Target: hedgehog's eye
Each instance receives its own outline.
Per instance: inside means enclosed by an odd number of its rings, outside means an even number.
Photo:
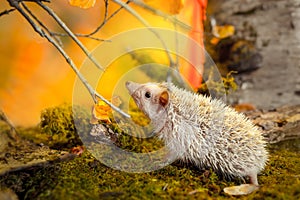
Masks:
[[[145,95],[146,98],[150,98],[151,97],[151,93],[150,92],[146,92]]]

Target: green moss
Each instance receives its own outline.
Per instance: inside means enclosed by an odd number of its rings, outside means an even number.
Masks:
[[[71,161],[58,163],[45,167],[38,166],[17,172],[12,172],[1,177],[0,182],[0,188],[10,188],[18,195],[20,199],[227,199],[230,197],[223,192],[224,187],[242,184],[246,182],[239,179],[229,181],[220,177],[210,170],[201,170],[190,164],[183,164],[176,162],[159,170],[147,173],[128,173],[121,171],[115,170],[102,164],[89,152],[85,151],[82,156],[78,157]],[[267,165],[263,171],[258,177],[261,188],[253,194],[237,198],[240,199],[300,199],[300,168],[299,151],[294,151],[291,149],[279,148],[275,145],[270,145],[270,159]],[[118,129],[114,121],[112,124],[108,125],[111,129],[119,133],[118,141],[116,143],[119,147],[128,151],[141,152],[150,152],[161,147],[162,143],[154,139],[144,139],[133,137]],[[61,131],[55,131],[59,129],[44,128],[44,131],[50,131],[40,133],[40,129],[36,128],[20,131],[22,135],[28,138],[33,137],[33,135],[41,135],[49,137],[66,130],[59,125]],[[52,115],[46,115],[46,117],[57,116],[63,116],[67,118],[68,123],[72,123],[70,116],[63,115],[56,113],[63,111],[58,109],[54,111],[47,111]],[[42,142],[44,138],[36,136],[33,140]],[[48,123],[52,123],[52,119],[47,119]],[[65,107],[68,112],[71,110],[67,107]],[[67,124],[64,120],[62,123]],[[282,143],[280,146],[285,147]],[[96,145],[92,143],[89,145]]]
[[[16,173],[12,173],[8,176],[2,177],[0,182],[2,186],[11,188],[21,197],[45,199],[163,199],[226,199],[229,197],[221,191],[226,186],[241,184],[239,180],[232,182],[219,178],[216,174],[209,170],[203,171],[194,167],[181,165],[178,162],[159,170],[148,173],[128,173],[111,169],[97,161],[90,153],[86,152],[81,156],[69,162],[55,164],[48,168],[38,168],[34,170]],[[243,197],[239,197],[239,199],[296,199],[300,197],[300,179],[299,175],[300,167],[299,157],[298,153],[282,150],[271,151],[270,162],[259,177],[261,188],[253,194]]]
[[[227,72],[226,76],[222,77],[222,81],[217,80],[216,82],[214,79],[214,74],[213,70],[210,70],[208,75],[208,79],[206,82],[202,83],[201,87],[198,90],[199,93],[204,94],[209,94],[210,92],[214,92],[222,94],[228,94],[233,91],[237,90],[238,87],[233,76],[234,73],[238,73],[234,71]]]
[[[65,104],[60,105],[55,107],[47,108],[41,112],[41,121],[37,127],[25,128],[20,128],[20,135],[24,138],[34,142],[38,144],[42,143],[52,148],[59,149],[68,149],[78,145],[82,145],[81,139],[79,136],[78,131],[81,131],[80,136],[85,137],[89,132],[90,128],[88,112],[82,108],[75,106],[75,107],[70,104]]]

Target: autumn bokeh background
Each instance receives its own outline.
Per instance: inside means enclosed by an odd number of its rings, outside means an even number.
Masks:
[[[64,59],[53,46],[44,39],[39,36],[18,12],[13,12],[8,15],[1,16],[0,21],[0,43],[1,47],[0,60],[0,107],[11,120],[14,124],[26,126],[38,124],[41,110],[45,108],[72,101],[72,96],[74,81],[76,77],[74,73]],[[87,9],[71,6],[67,0],[62,1],[54,1],[48,4],[75,33],[90,33],[104,20],[104,1],[97,1],[94,7]],[[124,31],[144,26],[137,19],[124,10],[122,10],[114,17],[94,36],[105,39]],[[179,19],[190,25],[195,22],[191,20],[195,6],[190,2],[197,2],[192,0],[176,0],[168,1],[148,0],[147,3],[152,6],[170,14],[176,14]],[[76,65],[80,66],[86,57],[74,43],[68,38],[62,38],[66,52],[72,57]],[[136,6],[132,6],[153,26],[174,29],[173,24]],[[34,13],[36,13],[53,31],[62,32],[48,15],[32,3],[26,3]],[[90,39],[82,38],[80,39],[87,48],[91,50],[98,46],[100,42]],[[109,1],[109,15],[120,7]],[[0,6],[0,10],[4,10],[9,8],[8,2],[1,1]],[[198,32],[196,36],[200,42],[201,33]],[[200,23],[198,17],[196,23]],[[114,49],[109,49],[109,51],[114,51]]]

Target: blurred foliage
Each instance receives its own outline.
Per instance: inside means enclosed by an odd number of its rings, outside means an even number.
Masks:
[[[96,2],[96,0],[69,0],[70,5],[79,7],[85,9],[86,9],[90,8],[94,6]]]
[[[198,89],[198,93],[205,94],[209,95],[210,92],[215,92],[223,94],[228,94],[232,91],[234,91],[238,89],[238,86],[234,79],[233,74],[238,72],[232,71],[231,71],[224,77],[222,77],[222,82],[216,81],[214,81],[213,76],[213,72],[212,69],[209,73],[209,76],[207,81],[203,83],[202,84],[200,88]]]
[[[140,70],[148,76],[151,80],[151,81],[160,82],[165,82],[170,78],[175,85],[183,86],[187,87],[187,85],[183,85],[182,75],[174,68],[172,68],[168,67],[169,63],[168,64],[168,59],[167,57],[163,59],[163,58],[157,59],[158,56],[156,56],[161,54],[166,56],[166,52],[162,50],[158,50],[152,51],[141,49],[143,50],[137,50],[130,52],[131,58],[135,61],[139,67],[139,71]],[[176,55],[172,54],[173,58],[174,60],[176,56]]]
[[[227,92],[228,93],[231,88],[233,91],[237,90],[238,87],[232,74],[237,73],[236,71],[231,71],[225,76],[227,77],[222,77],[223,82],[226,90]]]
[[[179,14],[182,8],[184,7],[183,2],[182,0],[170,0],[166,1],[156,0],[145,0],[143,1],[149,5],[154,8],[162,11],[168,14],[172,15]]]

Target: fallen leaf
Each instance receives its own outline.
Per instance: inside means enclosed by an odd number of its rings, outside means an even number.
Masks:
[[[252,184],[244,184],[237,186],[233,186],[224,188],[224,192],[230,195],[247,195],[259,189],[259,186]]]
[[[84,151],[84,147],[82,146],[76,146],[78,147],[74,147],[71,149],[71,153],[77,155],[77,156],[81,156]]]
[[[239,112],[241,112],[254,111],[256,109],[255,106],[249,103],[242,103],[234,105],[234,109]]]
[[[87,9],[93,7],[96,1],[97,0],[69,0],[69,4],[73,6],[80,7],[80,8]]]

